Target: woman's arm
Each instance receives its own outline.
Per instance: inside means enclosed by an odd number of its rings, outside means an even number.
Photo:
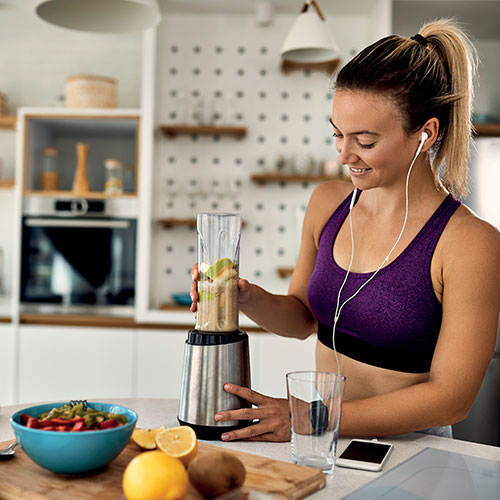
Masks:
[[[321,232],[329,217],[342,200],[353,188],[346,183],[328,182],[319,185],[313,192],[309,201],[305,215],[302,230],[300,252],[291,279],[287,295],[273,295],[254,285],[248,284],[248,294],[245,288],[246,283],[242,286],[239,301],[241,311],[260,326],[268,331],[287,337],[306,338],[317,330],[317,322],[311,312],[307,295],[307,289],[310,277],[314,269],[319,240]]]
[[[436,426],[453,424],[462,420],[466,417],[476,397],[493,354],[496,340],[500,303],[500,235],[495,228],[472,216],[461,217],[445,239],[440,252],[443,256],[442,276],[443,292],[442,300],[443,312],[442,326],[432,362],[429,380],[412,386],[361,400],[343,402],[340,432],[344,435],[379,436],[404,433]]]

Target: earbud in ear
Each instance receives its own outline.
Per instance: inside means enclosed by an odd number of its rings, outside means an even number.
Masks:
[[[422,131],[421,138],[421,143],[425,142],[429,137],[428,133],[424,131],[423,133]]]

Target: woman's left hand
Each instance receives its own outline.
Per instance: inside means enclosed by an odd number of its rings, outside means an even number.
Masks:
[[[289,408],[287,399],[278,399],[265,396],[248,388],[232,384],[224,384],[224,390],[229,393],[244,399],[257,406],[257,408],[245,408],[234,410],[218,412],[215,416],[216,421],[245,420],[259,420],[255,424],[233,431],[222,434],[222,441],[228,441],[242,439],[256,441],[268,441],[281,442],[290,440],[290,425]]]

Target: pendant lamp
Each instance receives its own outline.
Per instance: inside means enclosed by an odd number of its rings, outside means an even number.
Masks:
[[[282,70],[286,72],[292,69],[322,69],[332,74],[340,62],[340,51],[331,31],[327,25],[325,18],[316,0],[305,0],[299,15],[289,32],[281,48]]]
[[[82,31],[104,33],[129,33],[142,31],[159,23],[161,19],[161,15],[157,0],[38,0],[35,10],[39,17],[48,22],[66,28]]]

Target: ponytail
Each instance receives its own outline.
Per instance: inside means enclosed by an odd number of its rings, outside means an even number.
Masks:
[[[449,84],[448,92],[442,96],[443,101],[448,101],[449,116],[447,126],[442,134],[434,156],[433,165],[435,176],[439,175],[439,166],[444,165],[442,176],[444,186],[457,196],[464,196],[467,191],[467,169],[469,157],[469,145],[472,129],[471,115],[472,111],[473,83],[477,66],[477,57],[475,49],[464,33],[454,24],[445,20],[441,20],[424,25],[418,33],[427,39],[431,50],[435,52],[435,57],[445,62]]]

